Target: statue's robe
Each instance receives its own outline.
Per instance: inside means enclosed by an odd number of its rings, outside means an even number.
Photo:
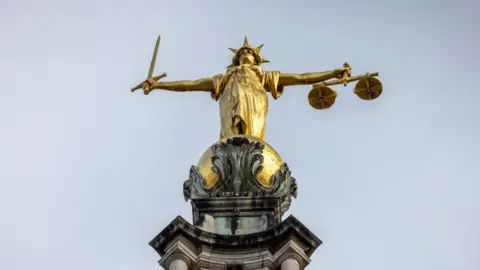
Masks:
[[[212,98],[219,101],[221,130],[220,133],[220,138],[226,138],[235,135],[249,135],[264,140],[265,127],[268,108],[268,99],[267,92],[271,92],[273,97],[277,99],[283,91],[283,87],[278,85],[280,74],[278,71],[263,71],[260,66],[255,65],[253,66],[235,66],[228,69],[226,74],[220,74],[213,77],[214,89],[212,93]]]

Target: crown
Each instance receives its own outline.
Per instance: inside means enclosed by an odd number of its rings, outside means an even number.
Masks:
[[[260,53],[261,48],[262,50],[263,44],[255,48],[249,45],[247,37],[245,37],[244,42],[241,48],[237,49],[228,48],[235,54],[232,58],[232,63],[229,67],[235,66],[239,65],[239,54],[242,50],[247,49],[251,50],[252,51],[256,61],[258,65],[262,64],[263,63],[267,63],[271,61],[264,59],[263,59]]]

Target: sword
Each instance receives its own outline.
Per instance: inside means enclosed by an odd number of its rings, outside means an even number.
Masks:
[[[157,39],[155,47],[153,56],[152,57],[150,68],[147,78],[148,79],[152,78],[153,73],[156,61],[157,55],[158,50],[161,38],[161,35],[159,35]]]
[[[130,90],[133,92],[136,90],[141,89],[143,84],[147,82],[150,82],[155,81],[155,82],[160,79],[167,76],[165,72],[162,74],[158,76],[154,77],[152,77],[155,66],[158,51],[161,38],[160,34],[157,39],[155,47],[150,66],[149,73],[148,71],[147,79]],[[147,90],[143,93],[147,94],[151,91]]]

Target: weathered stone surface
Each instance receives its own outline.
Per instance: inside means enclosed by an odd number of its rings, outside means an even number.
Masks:
[[[178,216],[159,234],[149,244],[156,250],[159,255],[163,255],[165,251],[166,246],[172,238],[178,235],[182,235],[197,245],[215,245],[216,247],[231,248],[239,248],[263,245],[277,243],[284,237],[293,235],[300,240],[305,247],[305,253],[310,256],[316,248],[322,244],[322,241],[318,238],[299,221],[295,217],[290,216],[279,224],[265,231],[257,233],[245,235],[222,235],[207,232],[196,227],[184,220],[182,217]]]
[[[278,269],[286,259],[296,259],[303,270],[309,263],[311,254],[323,243],[292,215],[276,226],[262,232],[246,235],[221,235],[207,232],[192,225],[179,216],[175,219],[158,235],[149,243],[161,257],[160,264],[167,269],[170,263],[176,259],[182,259],[193,269],[224,269],[228,265],[242,265],[249,269]]]
[[[203,199],[192,199],[193,224],[207,231],[220,234],[236,235],[241,234],[247,234],[265,230],[276,225],[281,222],[281,200],[277,197],[263,197],[258,196],[254,197],[223,197]],[[219,224],[219,222],[224,222],[224,224]]]
[[[191,201],[193,218],[193,225],[189,223],[179,216],[149,243],[161,257],[160,264],[166,269],[182,266],[192,270],[224,270],[231,266],[241,265],[248,270],[268,270],[279,269],[284,265],[295,265],[302,269],[311,262],[309,257],[322,242],[295,218],[291,216],[282,221],[283,214],[289,209],[292,199],[297,197],[297,184],[288,167],[271,147],[266,144],[269,150],[265,150],[264,142],[244,137],[232,137],[216,143],[200,158],[199,167],[191,166],[189,179],[184,182],[183,189],[184,198]]]

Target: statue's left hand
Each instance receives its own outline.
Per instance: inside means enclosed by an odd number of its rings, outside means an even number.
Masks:
[[[335,70],[335,76],[339,79],[343,78],[344,73],[347,72],[349,78],[351,75],[351,68],[348,63],[345,63],[343,67]]]

